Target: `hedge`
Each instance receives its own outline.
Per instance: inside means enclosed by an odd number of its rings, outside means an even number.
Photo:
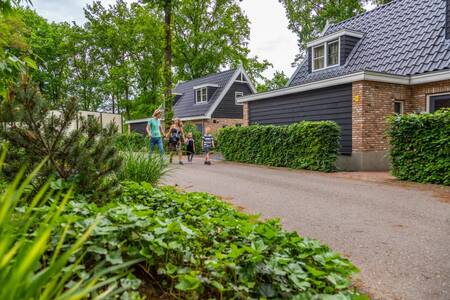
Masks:
[[[415,114],[394,116],[389,119],[390,127],[388,132],[390,137],[390,154],[392,166],[392,174],[402,180],[408,180],[426,183],[435,183],[439,184],[450,185],[450,110],[441,110],[435,113]]]
[[[115,145],[118,149],[126,151],[141,151],[148,147],[148,142],[149,144],[148,138],[147,138],[143,135],[139,133],[133,132],[129,133],[127,133],[119,134],[115,137],[114,142]]]
[[[339,148],[340,131],[338,126],[335,122],[327,121],[314,122],[308,121],[292,124],[287,126],[259,125],[254,125],[246,127],[230,127],[224,128],[219,131],[218,142],[220,150],[226,160],[280,167],[286,167],[298,169],[305,169],[328,172],[335,170],[335,165]]]

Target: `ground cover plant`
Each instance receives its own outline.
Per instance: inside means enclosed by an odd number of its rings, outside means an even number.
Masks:
[[[258,164],[281,167],[285,167],[329,172],[334,170],[339,148],[340,131],[338,126],[335,122],[327,121],[314,122],[304,121],[287,126],[259,125],[254,125],[246,127],[230,127],[224,128],[219,131],[218,140],[219,149],[226,160]]]
[[[438,111],[432,114],[428,113],[420,114],[399,115],[391,117],[389,120],[390,127],[388,132],[390,139],[390,155],[392,167],[392,174],[402,180],[408,180],[426,183],[434,183],[446,185],[450,185],[450,109]]]
[[[74,229],[75,225],[68,219],[61,215],[71,195],[70,191],[64,195],[51,190],[49,183],[45,185],[29,200],[29,185],[45,162],[39,165],[28,177],[23,177],[23,171],[19,172],[15,179],[9,184],[2,185],[0,196],[0,299],[4,300],[27,299],[64,299],[68,300],[83,299],[89,297],[93,299],[118,296],[125,290],[117,284],[130,272],[125,270],[138,261],[132,261],[112,267],[105,267],[106,264],[91,262],[88,268],[82,264],[83,255],[80,256],[82,246],[88,239],[95,227],[95,222],[77,231],[78,235],[70,238],[68,243],[67,233]],[[0,162],[2,168],[6,152],[4,150]],[[73,259],[78,255],[80,259]]]
[[[317,241],[300,237],[295,233],[284,231],[277,220],[261,221],[257,217],[241,213],[215,197],[204,193],[181,193],[172,188],[154,188],[149,183],[123,182],[123,195],[102,207],[82,197],[73,197],[62,214],[75,223],[75,230],[67,232],[68,239],[75,238],[97,220],[97,224],[90,237],[83,245],[88,261],[107,261],[110,266],[137,259],[144,259],[133,270],[134,275],[130,277],[130,293],[139,286],[141,294],[151,298],[178,299],[306,299],[323,299],[324,295],[339,295],[340,299],[367,299],[350,289],[350,276],[358,271],[350,262]]]

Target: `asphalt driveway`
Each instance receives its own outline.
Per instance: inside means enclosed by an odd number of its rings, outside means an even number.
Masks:
[[[356,172],[347,178],[347,176],[323,174],[312,172],[268,168],[223,162],[215,162],[213,166],[206,166],[198,159],[194,163],[174,168],[164,179],[164,184],[177,185],[189,191],[203,191],[222,196],[224,200],[228,201],[250,213],[259,213],[265,218],[279,217],[286,229],[296,230],[299,234],[320,240],[347,257],[360,268],[361,272],[355,280],[359,287],[376,299],[439,299],[446,300],[450,299],[450,203],[446,203],[450,197],[450,189],[411,184],[409,185],[367,180],[370,175],[361,180]]]

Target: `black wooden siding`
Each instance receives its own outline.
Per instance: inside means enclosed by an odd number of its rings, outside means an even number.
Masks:
[[[340,65],[344,65],[345,64],[348,57],[355,46],[360,39],[355,37],[345,35],[340,37]]]
[[[212,115],[213,118],[222,118],[239,119],[243,118],[243,105],[235,105],[235,92],[238,91],[242,92],[246,95],[253,94],[247,83],[234,82],[220,103],[215,110]]]
[[[348,84],[288,95],[262,100],[249,102],[249,120],[250,124],[263,124],[285,125],[304,120],[313,121],[318,121],[327,120],[334,121],[341,127],[341,147],[340,152],[343,154],[351,154],[352,150],[352,84]]]

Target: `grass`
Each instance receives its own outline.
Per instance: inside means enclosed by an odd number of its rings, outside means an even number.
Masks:
[[[139,182],[146,182],[152,184],[154,187],[159,182],[160,178],[166,174],[168,170],[168,163],[158,155],[149,156],[148,153],[140,152],[126,151],[121,154],[123,159],[121,169],[117,172],[117,176],[120,181],[129,180]]]

